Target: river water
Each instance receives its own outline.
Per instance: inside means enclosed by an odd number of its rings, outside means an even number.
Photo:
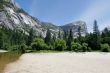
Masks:
[[[0,53],[0,73],[3,73],[4,68],[10,63],[15,61],[18,60],[21,55],[17,53],[11,53],[13,52],[9,53],[8,52],[6,53]]]

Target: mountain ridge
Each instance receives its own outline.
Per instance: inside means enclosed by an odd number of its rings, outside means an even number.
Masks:
[[[14,29],[18,29],[23,31],[28,34],[29,31],[32,27],[35,31],[35,33],[38,37],[38,35],[42,35],[44,38],[46,35],[47,29],[50,29],[51,31],[52,36],[54,33],[55,35],[56,33],[57,37],[60,30],[62,35],[63,34],[65,30],[66,27],[67,30],[66,31],[70,30],[71,27],[73,31],[73,35],[76,36],[77,36],[77,31],[79,26],[82,28],[81,33],[82,31],[85,36],[87,32],[87,27],[85,22],[83,21],[78,21],[71,23],[61,26],[57,26],[54,24],[49,22],[45,22],[41,21],[34,17],[33,17],[26,12],[21,8],[16,5],[16,4],[17,3],[12,0],[3,0],[3,4],[2,2],[3,8],[0,8],[0,25],[2,25],[13,30]]]

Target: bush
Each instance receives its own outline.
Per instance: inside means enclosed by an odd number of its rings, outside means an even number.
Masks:
[[[38,50],[36,51],[44,50],[48,50],[49,48],[50,47],[46,44],[45,43],[43,39],[39,38],[35,38],[33,41],[33,43],[31,43],[31,46],[33,50]]]
[[[83,52],[89,51],[88,50],[88,44],[87,43],[83,43],[82,46],[82,48]]]
[[[62,51],[66,49],[66,41],[62,39],[59,39],[55,40],[55,50],[60,51]]]
[[[49,45],[47,50],[54,50],[54,49],[53,45]]]
[[[110,37],[105,37],[102,39],[102,43],[106,43],[110,45]]]
[[[35,42],[38,44],[40,44],[44,43],[44,40],[40,38],[36,38],[32,41]]]
[[[89,45],[87,43],[83,43],[82,46],[82,51],[85,52],[90,52],[91,50],[91,48],[87,46]]]
[[[21,44],[19,48],[18,48],[20,53],[25,53],[28,47],[26,46],[28,45],[22,44]]]
[[[9,50],[10,49],[10,45],[7,43],[5,43],[3,47],[4,50]]]
[[[27,50],[32,50],[32,47],[31,46],[27,46]]]
[[[19,45],[15,45],[11,46],[9,51],[18,51],[19,47]]]
[[[101,44],[101,51],[104,52],[110,52],[110,46],[107,44]]]
[[[23,44],[19,45],[14,45],[10,47],[12,49],[8,51],[12,51],[20,53],[25,53],[28,47],[26,46],[28,45]]]
[[[92,50],[89,46],[87,50],[89,52],[91,52]]]
[[[76,43],[72,42],[72,47],[71,45],[72,51],[78,52],[82,52],[82,46],[78,43]]]
[[[48,45],[44,43],[43,45],[42,43],[42,50],[50,50],[50,46],[48,46]]]
[[[44,49],[43,46],[43,44],[39,44],[35,42],[31,44],[32,50],[36,50],[39,51]]]

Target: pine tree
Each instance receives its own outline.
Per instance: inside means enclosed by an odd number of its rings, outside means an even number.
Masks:
[[[55,46],[56,34],[54,33],[51,40],[51,47],[52,45],[54,49],[55,47]]]
[[[109,37],[109,32],[108,28],[105,28],[103,32],[102,33],[102,38],[107,37]]]
[[[73,39],[73,34],[72,29],[70,29],[69,38],[69,40],[70,38],[72,42]]]
[[[0,0],[0,3],[3,3],[4,0]]]
[[[81,26],[79,26],[78,29],[78,39],[81,44],[81,36],[82,38],[81,33]]]
[[[54,32],[53,37],[54,38],[52,38],[55,43],[56,38],[56,34]]]
[[[29,32],[28,40],[27,41],[27,45],[29,46],[32,42],[34,38],[34,31],[32,27]]]
[[[105,28],[102,32],[101,37],[101,41],[103,44],[106,43],[110,45],[110,30],[109,32],[108,28]]]
[[[69,52],[70,50],[71,52],[71,44],[73,41],[73,33],[71,28],[70,30],[67,42]]]
[[[68,32],[64,31],[63,38],[66,42],[67,40],[67,33]]]
[[[0,30],[0,49],[3,49],[4,40],[3,42],[4,39],[3,38],[3,31]]]
[[[93,45],[92,46],[94,50],[99,50],[100,48],[100,44],[101,44],[100,40],[101,40],[100,36],[100,32],[98,28],[97,21],[95,19],[94,24],[94,25],[93,29],[94,27],[93,32]]]
[[[49,45],[50,45],[51,41],[51,34],[50,29],[47,29],[47,31],[45,39],[45,43]]]
[[[58,39],[59,38],[61,38],[61,32],[59,27]]]

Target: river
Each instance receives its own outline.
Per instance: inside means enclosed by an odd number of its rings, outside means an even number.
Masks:
[[[3,50],[0,54],[0,73],[3,73],[4,70],[7,65],[8,64],[18,60],[21,55],[17,53],[8,52],[4,51]]]

